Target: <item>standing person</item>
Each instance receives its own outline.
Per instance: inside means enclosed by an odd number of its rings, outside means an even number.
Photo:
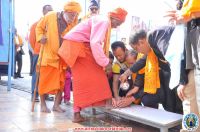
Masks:
[[[32,76],[33,69],[32,65],[33,67],[33,50],[29,42],[28,43],[28,48],[29,56],[30,64],[30,68],[29,75]]]
[[[72,76],[71,77],[71,72],[70,68],[67,68],[65,75],[65,80],[64,91],[64,95],[63,100],[64,98],[64,102],[67,106],[68,105],[70,104],[69,100],[70,102],[70,95],[72,84],[71,86],[72,82],[71,78]]]
[[[37,63],[40,50],[40,42],[39,44],[36,40],[36,34],[35,30],[38,23],[39,22],[35,22],[31,27],[29,37],[29,41],[30,45],[33,50],[33,56],[32,71],[32,75],[31,90],[32,88],[31,100],[33,100],[33,96],[36,83],[36,67]],[[46,15],[48,12],[53,10],[52,6],[50,5],[44,5],[43,8],[43,15]],[[36,93],[36,97],[35,101],[38,102],[39,100],[38,90]],[[41,20],[43,19],[42,17]]]
[[[62,97],[62,92],[64,88],[64,84],[65,76],[66,66],[63,66],[59,56],[58,55],[58,50],[62,43],[62,37],[75,26],[78,22],[78,16],[81,10],[81,8],[80,4],[75,1],[71,0],[64,5],[64,10],[61,12],[50,12],[44,16],[44,18],[37,24],[36,31],[36,41],[43,45],[42,46],[40,51],[39,58],[38,60],[42,60],[41,63],[40,71],[39,84],[39,91],[41,102],[41,112],[50,112],[46,105],[45,98],[44,94],[56,94],[56,96],[53,107],[53,111],[61,112],[65,112],[64,111],[59,105]]]
[[[200,82],[199,84],[200,76],[200,61],[199,63],[200,57],[200,43],[199,38],[200,40],[200,1],[198,0],[185,0],[182,9],[179,11],[169,11],[167,15],[170,19],[171,21],[175,21],[177,25],[183,23],[187,24],[187,37],[185,49],[186,51],[186,69],[189,69],[190,71],[188,75],[188,84],[184,87],[185,86],[178,88],[177,92],[179,96],[183,100],[183,105],[187,109],[184,109],[184,114],[193,113],[195,113],[200,118],[199,113],[200,115]],[[200,126],[199,128],[195,131],[200,131]]]
[[[22,55],[24,55],[24,52],[22,48],[23,44],[23,41],[20,35],[18,35],[17,30],[16,28],[14,32],[14,37],[15,51],[15,69],[16,69],[16,62],[17,64],[17,73],[16,70],[15,71],[15,73],[14,78],[18,78],[16,77],[20,78],[24,78],[21,76],[22,64]]]
[[[96,15],[99,14],[100,5],[100,1],[98,0],[90,0],[89,11],[89,13],[92,17],[92,15]]]
[[[80,21],[82,21],[91,17],[91,16],[99,14],[100,5],[100,1],[98,0],[90,0],[88,11],[89,9],[89,11],[84,17],[79,20]]]
[[[80,23],[64,36],[64,41],[58,53],[63,59],[71,68],[73,79],[73,85],[74,107],[74,118],[73,122],[80,122],[85,120],[80,113],[82,108],[86,107],[93,106],[105,105],[106,100],[111,99],[112,97],[107,77],[105,72],[103,69],[109,64],[109,60],[108,56],[109,54],[109,50],[110,34],[111,28],[115,28],[122,24],[125,20],[127,13],[128,12],[121,8],[118,8],[113,11],[109,13],[108,17],[105,17],[98,15],[93,16]],[[105,46],[102,48],[103,41]],[[65,52],[69,50],[71,52]]]

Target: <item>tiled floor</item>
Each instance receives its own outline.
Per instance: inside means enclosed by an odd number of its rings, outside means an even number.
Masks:
[[[66,108],[67,112],[62,114],[54,112],[49,113],[51,114],[40,113],[39,110],[40,110],[39,103],[36,103],[35,107],[35,111],[33,114],[31,111],[31,103],[29,99],[30,94],[24,93],[26,92],[21,92],[17,90],[12,89],[12,91],[11,92],[7,92],[5,88],[6,87],[0,86],[0,132],[20,132],[37,131],[42,132],[47,131],[49,132],[66,131],[69,129],[67,128],[83,127],[83,125],[74,123],[71,122],[72,117],[70,114],[66,114],[69,112]],[[48,106],[52,106],[52,102],[48,102]]]
[[[87,118],[87,121],[79,124],[72,122],[73,112],[72,105],[66,105],[62,104],[61,107],[67,110],[63,113],[51,112],[50,114],[40,113],[40,107],[39,103],[35,103],[35,112],[32,114],[31,109],[30,93],[14,89],[7,93],[7,88],[5,85],[1,85],[2,81],[0,79],[0,132],[69,132],[73,132],[71,130],[72,128],[83,127],[131,127],[134,132],[159,132],[159,130],[155,128],[148,126],[135,122],[123,119],[102,113],[98,112],[95,116],[91,114],[91,111],[87,110],[83,111],[83,115]],[[47,102],[48,107],[52,109],[53,102]],[[178,132],[180,129],[173,129],[169,132]],[[23,86],[27,85],[27,81],[25,81]],[[19,80],[22,81],[24,80]]]

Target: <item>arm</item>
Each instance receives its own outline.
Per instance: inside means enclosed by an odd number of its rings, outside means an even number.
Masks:
[[[37,25],[35,30],[36,34],[36,41],[42,43],[40,44],[45,44],[47,39],[46,39],[45,35],[46,31],[46,25],[48,17],[46,16],[40,20]]]
[[[181,10],[181,11],[171,11],[167,12],[167,15],[165,16],[170,18],[169,21],[176,21],[177,24],[184,23],[186,23],[193,19],[200,17],[200,1],[198,0],[185,0],[183,4],[183,6]]]
[[[188,70],[185,69],[185,59],[181,61],[181,67],[180,80],[179,85],[177,89],[177,94],[179,98],[183,101],[185,97],[184,91],[185,87],[185,86],[188,82]]]
[[[124,72],[120,77],[120,80],[123,84],[127,79],[127,77],[133,73],[136,73],[137,72],[144,67],[145,67],[146,63],[146,56],[144,56],[144,57],[140,59],[137,61],[136,62],[133,66],[132,64],[132,67]]]
[[[144,74],[137,74],[136,79],[134,83],[134,88],[128,92],[126,96],[132,96],[136,99],[141,98],[143,94],[144,93],[142,88],[144,87]]]
[[[119,98],[118,92],[119,90],[119,80],[120,74],[113,74],[113,87],[112,87],[114,95],[115,98]]]
[[[98,65],[103,66],[101,67],[105,67],[109,62],[109,60],[104,53],[102,46],[103,41],[104,41],[107,29],[108,29],[109,23],[108,21],[95,19],[96,18],[95,16],[92,20],[91,31],[90,40],[90,44],[93,56],[94,56],[94,58]]]

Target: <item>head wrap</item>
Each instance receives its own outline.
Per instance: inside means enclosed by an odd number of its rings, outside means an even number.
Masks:
[[[99,10],[100,5],[99,7],[99,0],[90,0],[89,8],[92,6],[96,6]]]
[[[74,0],[71,0],[67,2],[64,6],[64,11],[75,12],[80,13],[81,11],[81,7],[79,3]]]
[[[110,12],[109,11],[109,16],[113,18],[117,19],[123,22],[124,22],[127,14],[127,11],[121,8],[116,8],[116,9]]]

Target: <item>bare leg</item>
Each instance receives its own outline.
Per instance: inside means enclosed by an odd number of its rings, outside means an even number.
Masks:
[[[62,93],[60,90],[56,95],[54,103],[53,110],[54,111],[60,112],[61,113],[66,111],[60,107],[60,101],[62,97]]]
[[[86,121],[85,120],[85,118],[81,116],[80,112],[75,112],[74,114],[74,118],[72,122],[77,123]]]
[[[47,108],[45,100],[45,96],[44,95],[40,95],[41,103],[41,112],[50,113],[51,112],[49,108]]]

